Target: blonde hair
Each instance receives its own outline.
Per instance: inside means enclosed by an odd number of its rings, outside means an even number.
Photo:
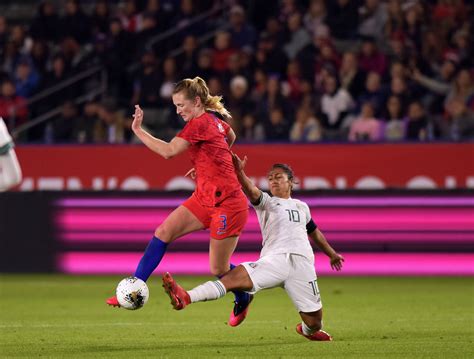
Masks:
[[[231,118],[231,114],[224,106],[222,102],[222,96],[213,96],[209,94],[209,89],[206,83],[202,78],[198,76],[192,79],[187,78],[180,81],[176,84],[172,94],[175,94],[183,92],[186,98],[193,101],[195,97],[199,97],[206,111],[214,111],[220,114],[225,118]]]

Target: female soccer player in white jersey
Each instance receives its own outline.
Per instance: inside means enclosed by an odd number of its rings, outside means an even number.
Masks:
[[[290,198],[294,179],[292,168],[285,164],[274,164],[268,175],[268,179],[271,196],[257,188],[245,174],[244,169],[247,158],[241,159],[233,153],[234,165],[243,190],[256,210],[263,237],[263,246],[259,260],[255,262],[245,262],[230,271],[219,280],[207,282],[189,291],[185,290],[177,284],[169,273],[163,274],[163,285],[170,298],[174,309],[180,310],[191,303],[217,299],[223,297],[227,291],[236,289],[254,293],[260,290],[279,286],[284,288],[292,300],[302,319],[302,323],[296,326],[296,332],[310,340],[323,341],[333,340],[331,336],[322,330],[322,306],[314,264],[314,255],[307,236],[314,240],[317,246],[329,257],[331,266],[335,270],[341,270],[344,258],[331,247],[312,219],[308,205],[300,200]]]
[[[0,192],[6,191],[12,187],[19,184],[21,182],[22,176],[21,169],[17,158],[15,153],[13,149],[13,142],[11,137],[4,122],[3,118],[0,117]]]

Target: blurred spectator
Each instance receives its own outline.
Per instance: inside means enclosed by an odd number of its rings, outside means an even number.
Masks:
[[[222,74],[228,69],[229,58],[237,52],[232,46],[231,41],[231,37],[230,33],[223,31],[219,31],[216,35],[214,41],[214,47],[212,55],[212,67],[215,72]]]
[[[6,18],[4,16],[0,15],[0,58],[2,58],[4,54],[4,50],[9,37],[8,26]]]
[[[24,60],[19,63],[16,69],[14,82],[15,81],[16,92],[20,97],[28,98],[35,93],[39,83],[39,76],[35,69],[31,65],[28,61]]]
[[[255,109],[253,102],[249,99],[248,92],[248,83],[247,79],[242,76],[235,76],[230,82],[230,92],[228,96],[227,95],[226,105],[236,123],[241,124],[244,116],[249,113],[253,113]]]
[[[276,43],[280,44],[284,42],[285,38],[285,35],[283,31],[282,25],[279,20],[275,17],[271,16],[267,19],[264,30],[260,32],[260,39],[263,37],[268,37],[274,39],[275,39]]]
[[[216,73],[212,67],[212,50],[208,48],[204,48],[198,53],[197,70],[197,74],[205,80],[207,81],[210,78],[216,75]]]
[[[282,51],[280,46],[276,44],[276,39],[273,37],[264,33],[262,33],[259,40],[258,47],[256,55],[256,62],[257,66],[261,67],[267,74],[279,74],[284,73],[287,65],[288,60],[286,54]]]
[[[167,30],[169,25],[169,14],[165,10],[162,5],[160,0],[148,0],[146,4],[145,12],[153,16],[155,20],[156,26],[158,32],[162,32]]]
[[[160,89],[158,85],[160,83],[161,79],[156,57],[152,51],[147,51],[142,57],[140,70],[135,79],[132,99],[131,100],[130,105],[140,104],[143,107],[158,107],[160,103]]]
[[[362,103],[367,102],[371,102],[374,107],[375,114],[379,114],[382,109],[385,102],[385,92],[382,87],[381,80],[381,76],[376,72],[368,72],[365,82],[365,88],[361,95],[357,99],[357,112],[361,107]]]
[[[384,33],[385,39],[390,39],[393,33],[398,33],[403,31],[404,18],[404,14],[402,8],[402,2],[399,0],[388,0],[386,9],[387,17],[384,28]]]
[[[13,42],[12,41],[8,41],[5,46],[5,48],[2,55],[2,70],[4,71],[11,76],[14,72],[14,70],[16,67],[21,57],[18,46]]]
[[[365,38],[362,43],[361,48],[361,52],[359,56],[359,66],[363,71],[367,72],[376,71],[379,75],[383,75],[387,67],[387,63],[385,55],[381,52],[379,50],[373,38]]]
[[[32,22],[29,31],[30,34],[34,40],[56,41],[62,33],[61,23],[57,14],[55,6],[52,1],[41,1],[38,7],[38,11]]]
[[[41,40],[38,40],[34,42],[31,53],[31,58],[32,64],[31,62],[32,67],[36,70],[41,78],[45,76],[47,72],[50,58],[49,48],[45,41]]]
[[[317,57],[314,65],[316,74],[315,75],[317,79],[321,74],[321,69],[326,67],[327,68],[331,68],[331,72],[337,72],[340,66],[341,61],[339,55],[333,45],[330,39],[326,38],[319,38],[318,43],[319,48],[321,53]]]
[[[380,0],[365,0],[363,5],[358,9],[359,13],[359,20],[358,33],[362,36],[374,36],[377,41],[377,43],[382,44],[383,40],[384,30],[388,17],[386,4]]]
[[[359,69],[357,55],[353,52],[345,52],[342,58],[342,62],[339,71],[339,76],[341,83],[342,88],[346,89],[350,94],[352,98],[358,98],[364,90],[365,77],[365,73]]]
[[[131,33],[136,33],[142,30],[142,14],[138,11],[135,0],[127,0],[122,4],[119,14],[119,18],[122,24],[124,30]]]
[[[422,57],[429,65],[428,71],[436,71],[440,64],[443,60],[443,50],[446,46],[444,38],[438,34],[439,30],[435,29],[429,29],[422,34],[423,37],[421,53]]]
[[[324,84],[325,92],[321,99],[321,112],[327,116],[322,119],[322,124],[325,131],[325,136],[327,139],[334,140],[341,139],[339,130],[343,121],[353,106],[353,101],[349,93],[339,85],[338,80],[334,74],[325,79]]]
[[[460,98],[456,98],[452,100],[449,113],[449,118],[443,122],[442,126],[443,126],[442,130],[445,138],[455,141],[463,140],[467,140],[471,141],[474,140],[474,112],[467,107],[464,101]]]
[[[431,77],[424,75],[417,69],[413,69],[412,76],[413,80],[427,90],[424,96],[424,101],[434,113],[442,113],[444,109],[442,105],[446,96],[449,92],[452,85],[451,83],[456,70],[456,64],[451,61],[447,60],[442,63],[442,64],[438,71]]]
[[[289,16],[287,24],[287,39],[284,43],[283,48],[287,56],[290,60],[294,59],[301,50],[311,42],[311,38],[307,31],[302,24],[301,13],[294,13]]]
[[[289,137],[289,122],[285,116],[282,108],[278,107],[273,107],[270,112],[269,120],[266,121],[265,131],[266,139],[272,141],[288,141]]]
[[[412,92],[408,87],[405,80],[403,76],[395,76],[391,78],[390,83],[389,91],[387,96],[397,96],[402,103],[402,107],[405,108],[409,104],[407,103],[415,98]]]
[[[46,89],[60,83],[66,79],[68,75],[68,69],[64,57],[60,55],[56,55],[52,60],[51,69],[46,75],[46,77],[42,79],[41,86],[41,90]],[[61,93],[67,92],[66,90]]]
[[[257,121],[256,117],[252,113],[248,113],[242,119],[238,137],[238,141],[251,142],[260,142],[265,140],[265,133],[263,125]]]
[[[281,91],[280,79],[276,76],[270,76],[266,83],[266,90],[263,96],[257,104],[257,115],[262,118],[268,118],[274,108],[278,108],[283,114],[282,117],[289,117],[290,111],[290,105],[287,100],[283,95]],[[266,128],[267,139],[269,137],[269,133]]]
[[[406,135],[405,139],[410,140],[419,140],[423,141],[429,139],[429,131],[428,125],[429,123],[424,109],[422,105],[419,101],[411,102],[408,108],[408,119],[406,131]]]
[[[317,118],[305,108],[299,108],[297,112],[295,121],[291,128],[290,133],[290,141],[295,142],[314,142],[322,140],[322,129],[320,124]]]
[[[467,28],[463,28],[456,31],[453,36],[453,42],[452,40],[454,46],[448,50],[451,55],[455,57],[462,66],[472,66],[474,63],[472,57],[474,49],[470,45],[474,39]]]
[[[198,75],[197,65],[198,53],[198,46],[196,36],[192,35],[187,35],[183,41],[183,52],[178,55],[176,59],[177,65],[181,70],[183,78],[189,77],[191,78]]]
[[[325,21],[327,13],[326,6],[324,0],[311,0],[309,5],[308,12],[304,15],[303,20],[304,25],[308,33],[312,36],[316,35],[321,31],[321,27],[326,27]]]
[[[130,63],[135,51],[135,47],[133,35],[125,31],[121,22],[118,18],[112,18],[109,27],[109,33],[107,41],[107,59],[105,63],[109,80],[109,94],[118,98],[121,99],[126,97],[126,91],[124,90],[127,85],[125,71]]]
[[[146,51],[152,50],[148,43],[152,38],[158,34],[160,30],[158,29],[155,17],[149,13],[144,13],[141,17],[141,25],[135,36],[134,35],[136,57],[139,58]]]
[[[99,106],[96,101],[88,101],[84,106],[83,115],[77,120],[74,128],[73,135],[74,139],[79,143],[94,143],[94,130],[99,120],[98,116]]]
[[[22,97],[16,94],[15,87],[14,83],[10,80],[4,80],[1,86],[0,103],[0,117],[2,117],[10,130],[13,128],[26,123],[28,116],[28,110],[25,98]]]
[[[407,119],[404,114],[404,109],[403,109],[401,100],[396,96],[390,96],[387,101],[385,111],[383,125],[383,139],[390,141],[399,141],[404,139],[405,135],[405,128]]]
[[[69,69],[74,72],[79,72],[83,70],[88,67],[88,61],[92,52],[92,46],[81,46],[79,42],[75,38],[71,36],[67,36],[62,39],[61,44],[61,53],[65,60]]]
[[[418,52],[421,50],[422,36],[422,28],[420,16],[417,6],[412,6],[406,10],[405,15],[404,28],[403,32],[407,39],[408,47]]]
[[[380,121],[374,117],[374,110],[373,106],[371,102],[366,102],[362,104],[361,112],[357,118],[352,122],[350,126],[350,130],[348,138],[351,141],[375,141],[380,140],[381,126]]]
[[[65,15],[60,19],[61,23],[60,27],[62,36],[74,38],[78,43],[83,44],[90,40],[91,34],[91,23],[90,18],[81,10],[80,4],[78,0],[67,0],[66,2],[65,11],[66,9]]]
[[[358,14],[357,1],[347,0],[336,0],[332,1],[328,1],[328,14],[326,20],[327,24],[330,28],[331,35],[337,40],[349,40],[354,39],[357,35],[357,30],[359,21]]]
[[[120,143],[124,142],[125,136],[125,120],[112,104],[106,103],[98,107],[98,113],[99,121],[97,121],[94,130],[94,141],[98,143]]]
[[[205,32],[205,26],[200,22],[190,23],[197,14],[195,7],[198,4],[194,4],[193,0],[179,0],[179,9],[174,18],[172,22],[174,28],[183,30],[176,37],[175,41],[181,42],[183,37],[190,34],[201,34]]]
[[[253,76],[253,87],[250,93],[250,97],[255,103],[259,103],[264,97],[266,93],[267,86],[267,82],[268,80],[267,75],[261,68],[257,68],[254,73]]]
[[[240,49],[245,48],[243,47],[255,48],[256,42],[256,32],[253,26],[249,24],[246,20],[246,15],[244,9],[239,5],[234,5],[230,11],[230,16],[229,20],[230,24],[230,28],[231,44],[233,48]]]
[[[159,104],[162,107],[170,107],[173,105],[172,100],[172,96],[175,85],[179,80],[176,62],[174,57],[168,57],[163,61],[161,78],[159,84]],[[155,84],[156,87],[158,84]]]
[[[92,14],[91,21],[92,33],[94,37],[99,33],[106,34],[109,29],[110,9],[107,0],[97,0]]]
[[[46,137],[46,142],[63,143],[72,142],[77,140],[74,136],[76,127],[81,120],[80,119],[77,106],[71,101],[67,101],[63,104],[61,114],[52,121],[52,139]],[[49,136],[47,129],[46,136],[47,137]]]
[[[303,83],[304,81],[301,75],[300,66],[297,61],[290,61],[287,68],[286,75],[286,81],[284,82],[284,86],[286,89],[286,96],[292,103],[295,107],[301,101],[303,94]]]
[[[10,37],[10,41],[15,44],[19,51],[22,56],[26,56],[30,54],[33,43],[33,39],[26,34],[25,28],[21,25],[15,25],[11,27]]]
[[[446,98],[445,103],[445,107],[448,112],[451,111],[450,107],[453,100],[458,99],[462,101],[469,109],[474,110],[474,87],[473,74],[467,69],[461,69],[456,76],[454,83],[451,89]]]
[[[287,23],[289,19],[293,14],[297,13],[301,13],[301,9],[299,7],[297,0],[283,0],[279,2],[278,15],[278,20],[282,23]]]

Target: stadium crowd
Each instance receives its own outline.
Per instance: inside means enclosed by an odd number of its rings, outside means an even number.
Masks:
[[[0,113],[11,130],[52,109],[62,108],[57,116],[19,134],[18,141],[34,143],[118,143],[135,141],[130,129],[133,106],[138,103],[144,108],[146,128],[162,138],[171,138],[184,123],[177,118],[171,99],[173,84],[185,77],[201,76],[208,83],[212,94],[221,94],[233,117],[229,120],[240,142],[282,141],[303,142],[334,141],[458,141],[474,139],[474,65],[473,61],[474,7],[464,0],[295,0],[263,1],[163,0],[83,1],[69,0],[60,3],[46,0],[39,4],[36,16],[26,23],[15,23],[0,15]],[[77,82],[41,100],[30,101],[38,94],[95,66],[102,66],[107,72],[107,96],[90,96],[85,103],[77,104],[77,98],[100,84],[99,78]],[[196,16],[221,6],[225,11],[212,13],[203,21],[195,21]],[[163,40],[149,43],[161,35]],[[202,37],[211,32],[208,41]]]

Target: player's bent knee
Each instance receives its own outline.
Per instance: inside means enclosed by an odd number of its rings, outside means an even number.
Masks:
[[[215,266],[211,264],[210,266],[210,270],[211,274],[218,277],[224,275],[227,271],[228,273],[229,268],[219,266]]]
[[[175,239],[172,234],[165,226],[161,225],[155,231],[154,235],[162,241],[166,243],[170,243],[171,242]]]

